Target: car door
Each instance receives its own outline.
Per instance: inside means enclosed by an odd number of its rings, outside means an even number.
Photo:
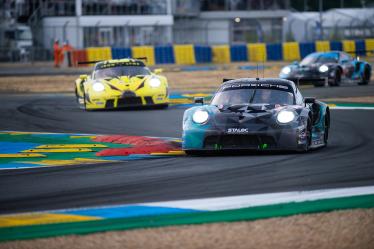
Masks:
[[[354,72],[355,68],[354,62],[353,58],[349,55],[345,53],[341,53],[340,55],[339,64],[342,66],[343,70],[343,76],[346,78],[351,78]]]

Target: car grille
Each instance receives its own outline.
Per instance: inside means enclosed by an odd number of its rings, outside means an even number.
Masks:
[[[118,99],[117,104],[118,107],[124,107],[134,105],[142,105],[142,101],[141,97],[126,97]]]
[[[209,149],[249,149],[266,148],[270,148],[275,147],[276,143],[275,144],[275,140],[272,136],[262,135],[223,135],[219,136],[213,135],[215,136],[207,136],[204,141],[204,148]]]

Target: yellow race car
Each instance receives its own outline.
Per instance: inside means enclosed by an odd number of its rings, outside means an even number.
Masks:
[[[164,76],[159,75],[163,70],[157,69],[152,73],[142,60],[138,59],[119,59],[117,60],[109,60],[97,62],[95,65],[92,75],[81,75],[75,82],[75,91],[78,103],[82,107],[87,110],[100,109],[112,109],[125,107],[146,106],[156,106],[162,108],[168,107],[169,101],[168,85],[167,80]],[[85,64],[95,63],[95,62],[85,62]]]

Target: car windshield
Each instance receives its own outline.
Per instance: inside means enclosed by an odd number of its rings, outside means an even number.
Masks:
[[[218,105],[228,106],[244,104],[265,104],[294,105],[294,97],[292,93],[288,91],[280,90],[276,89],[250,88],[246,88],[244,89],[239,89],[225,90],[217,93],[212,101],[211,105]]]
[[[98,79],[113,78],[120,76],[128,76],[132,77],[138,75],[150,75],[150,71],[147,67],[139,66],[118,66],[114,67],[111,67],[99,69],[95,70],[94,75],[94,79]]]
[[[339,54],[337,53],[313,53],[304,58],[300,63],[301,66],[310,65],[310,64],[319,63],[337,63],[339,58]]]

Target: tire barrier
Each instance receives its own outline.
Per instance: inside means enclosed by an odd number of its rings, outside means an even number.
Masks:
[[[137,57],[147,57],[147,64],[151,66],[157,64],[166,64],[189,65],[204,63],[220,63],[243,62],[248,61],[252,62],[275,61],[290,61],[299,60],[311,53],[316,52],[324,52],[333,50],[349,52],[351,55],[370,56],[374,56],[374,37],[373,39],[357,40],[329,41],[272,43],[271,44],[259,43],[239,44],[227,45],[212,45],[214,46],[189,44],[177,45],[139,46],[129,48],[107,47],[94,47],[78,50],[74,50],[71,54],[71,59],[73,66],[78,66],[78,61],[91,61]]]
[[[173,64],[175,63],[175,59],[173,49],[173,47],[169,45],[170,46],[156,46],[154,50],[155,50],[155,54],[156,64]]]
[[[326,52],[330,50],[330,42],[326,41],[316,41],[316,51],[319,52]]]
[[[247,56],[251,62],[263,62],[267,60],[267,55],[266,44],[262,43],[256,43],[254,44],[247,44]]]
[[[175,45],[173,46],[175,59],[175,63],[179,65],[189,65],[194,64],[196,63],[194,49],[192,44],[188,44],[190,45]]]
[[[289,61],[300,60],[300,52],[299,43],[295,42],[287,42],[282,44],[283,52],[283,60]]]
[[[213,46],[212,49],[213,58],[212,59],[213,63],[230,63],[230,50],[228,45],[220,45],[218,46]]]
[[[237,62],[244,61],[248,61],[247,49],[246,45],[233,45],[230,47],[231,61],[232,62]]]
[[[154,65],[155,63],[155,58],[154,47],[152,46],[135,46],[137,47],[132,47],[132,56],[136,58],[141,57],[146,57],[147,59],[147,64],[150,65]]]

